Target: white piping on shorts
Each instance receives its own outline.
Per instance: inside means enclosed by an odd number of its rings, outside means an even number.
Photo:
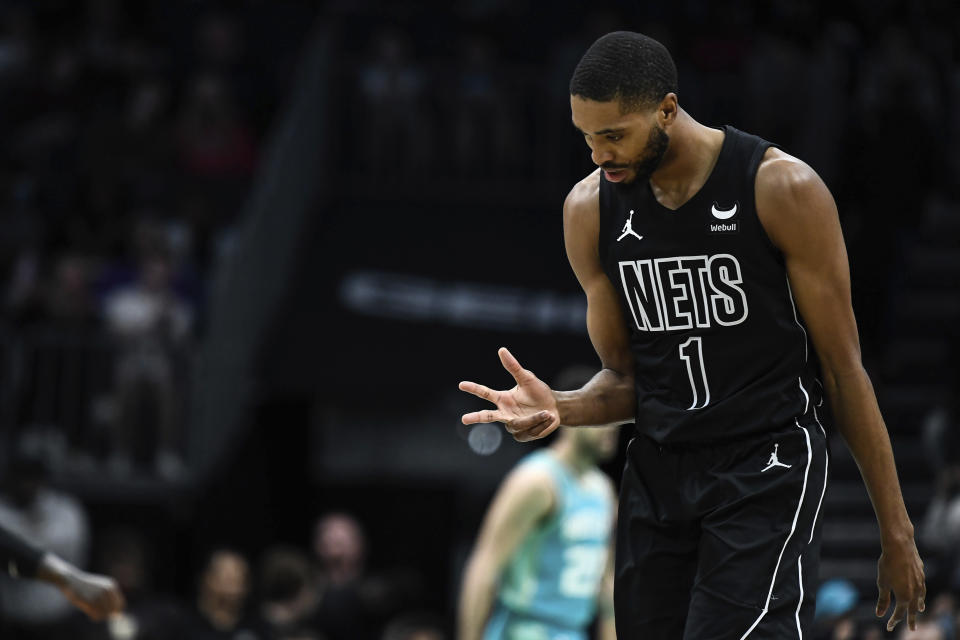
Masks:
[[[824,436],[825,460],[824,481],[820,498],[811,527],[810,537],[807,544],[812,543],[813,538],[818,516],[821,509],[827,487],[829,467],[829,453],[826,444],[827,435],[824,428],[817,415],[816,407],[813,408],[814,417]]]
[[[807,411],[808,411],[810,402],[809,401],[809,396],[802,383],[802,379],[798,377],[798,381],[799,387],[803,394],[805,398],[805,406],[804,410],[803,415],[806,415]]]
[[[799,516],[804,504],[805,497],[812,457],[812,451],[809,433],[805,427],[800,426],[796,418],[795,421],[796,426],[803,431],[805,436],[807,449],[807,463],[804,474],[804,480],[797,509],[794,515],[790,532],[785,541],[778,558],[769,587],[768,594],[763,609],[758,617],[750,627],[743,635],[740,640],[746,639],[759,624],[768,611],[773,592],[774,587],[781,562],[786,549],[795,532]]]
[[[795,615],[799,639],[802,640],[802,630],[799,617],[804,595],[802,569],[802,557],[798,559],[798,576],[800,591],[799,599]]]

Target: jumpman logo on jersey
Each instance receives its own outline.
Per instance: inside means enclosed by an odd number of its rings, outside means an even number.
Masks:
[[[618,242],[625,238],[628,235],[632,235],[639,240],[641,240],[643,236],[637,234],[632,228],[632,218],[634,214],[634,210],[630,210],[629,216],[622,230],[622,234],[617,239]]]
[[[775,444],[775,449],[770,455],[767,465],[761,472],[764,472],[772,468],[777,466],[791,469],[792,465],[781,463],[778,458],[778,450],[779,444]]]

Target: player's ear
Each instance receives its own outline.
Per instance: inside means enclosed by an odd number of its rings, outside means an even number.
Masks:
[[[662,128],[667,128],[675,122],[679,109],[678,100],[675,93],[669,91],[660,102],[657,107],[657,121]]]

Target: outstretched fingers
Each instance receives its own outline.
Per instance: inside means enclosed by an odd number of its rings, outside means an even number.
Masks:
[[[890,603],[890,589],[886,585],[878,584],[879,594],[876,609],[876,614],[879,618],[885,615],[888,610]]]
[[[469,381],[461,381],[458,386],[460,390],[497,404],[502,392],[491,389],[483,385]]]
[[[501,362],[504,367],[514,378],[519,386],[529,374],[520,364],[517,359],[513,356],[507,348],[501,347],[498,352]]]
[[[887,631],[891,631],[906,617],[908,627],[911,631],[916,630],[916,622],[917,614],[925,609],[924,597],[921,596],[910,600],[897,600],[894,610],[887,623],[886,627]],[[881,608],[878,604],[877,613],[882,616]],[[890,601],[888,597],[884,607],[884,612]]]
[[[480,423],[495,422],[505,422],[507,419],[499,409],[499,400],[502,392],[494,390],[480,384],[468,381],[463,381],[458,384],[460,390],[461,390],[498,405],[498,410],[485,410],[464,414],[461,419],[463,424],[467,425]]]
[[[916,624],[917,614],[923,612],[925,609],[925,602],[926,588],[923,584],[920,595],[909,600],[907,608],[907,623],[910,630],[916,630]]]
[[[509,419],[498,410],[484,410],[465,414],[461,418],[462,424],[467,425],[485,423],[500,422],[504,423]]]
[[[904,603],[898,602],[895,607],[894,611],[887,623],[886,627],[887,631],[892,631],[903,618],[907,611],[907,605]],[[915,629],[915,615],[912,627],[911,625],[911,629]]]

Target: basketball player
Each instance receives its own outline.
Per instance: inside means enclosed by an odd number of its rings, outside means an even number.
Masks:
[[[51,584],[59,589],[68,600],[94,621],[102,620],[108,616],[123,609],[125,600],[115,581],[111,578],[82,571],[73,565],[50,552],[45,552],[28,543],[5,528],[0,527],[0,565],[13,578],[32,578]]]
[[[525,457],[503,482],[488,511],[474,549],[465,570],[459,606],[459,640],[586,640],[586,629],[599,608],[601,632],[605,640],[616,638],[613,622],[611,535],[615,514],[615,499],[611,481],[595,464],[608,459],[616,452],[617,432],[615,427],[596,429],[562,429],[555,443]]]
[[[834,422],[858,463],[879,522],[882,546],[878,567],[878,617],[889,609],[891,590],[897,603],[886,626],[891,629],[906,616],[910,629],[925,603],[924,574],[898,481],[889,438],[861,358],[851,301],[847,259],[835,202],[825,185],[809,166],[763,140],[730,127],[708,128],[680,108],[675,65],[663,45],[639,33],[615,32],[596,40],[580,61],[569,84],[573,124],[582,134],[599,168],[571,189],[564,206],[565,245],[570,263],[588,298],[588,331],[603,367],[581,390],[555,393],[503,348],[499,358],[517,383],[505,392],[464,381],[459,388],[496,404],[496,408],[463,415],[464,424],[499,421],[521,442],[542,437],[559,427],[636,421],[637,435],[629,444],[619,503],[615,595],[617,633],[620,638],[802,638],[812,619],[819,552],[819,517],[828,466],[821,395],[829,397]],[[843,108],[825,96],[823,108]]]

